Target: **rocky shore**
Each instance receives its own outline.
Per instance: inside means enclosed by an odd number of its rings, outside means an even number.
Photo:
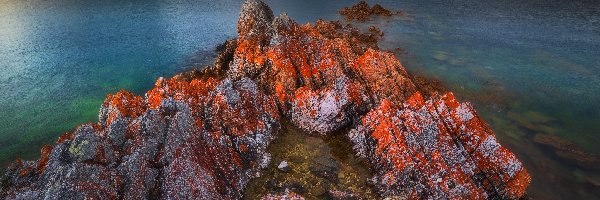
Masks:
[[[261,175],[261,170],[272,161],[266,149],[278,135],[283,119],[309,134],[340,134],[340,129],[352,143],[355,153],[369,165],[375,190],[381,198],[436,199],[517,199],[523,196],[530,181],[529,175],[519,160],[496,141],[494,134],[480,118],[470,104],[458,102],[452,93],[441,92],[414,82],[393,54],[377,49],[378,30],[362,33],[352,27],[320,20],[312,24],[300,25],[284,14],[275,17],[269,7],[259,0],[247,0],[242,7],[238,23],[238,39],[225,42],[214,66],[181,74],[169,79],[159,78],[154,87],[142,97],[123,91],[108,96],[99,110],[99,122],[81,125],[71,133],[65,133],[52,145],[44,146],[40,160],[34,161],[18,160],[9,167],[1,180],[1,199],[240,199],[249,181]],[[265,194],[264,199],[302,199],[302,194],[288,193],[284,194]],[[333,196],[345,197],[341,192],[331,192]]]

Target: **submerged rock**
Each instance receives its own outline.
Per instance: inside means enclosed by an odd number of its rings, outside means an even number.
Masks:
[[[266,149],[276,136],[283,118],[307,132],[326,135],[353,128],[347,136],[352,140],[356,153],[371,163],[375,186],[381,197],[426,198],[515,198],[522,197],[530,181],[529,175],[512,153],[498,144],[492,132],[468,103],[458,103],[451,93],[441,96],[434,91],[426,102],[404,68],[392,53],[378,51],[374,39],[381,35],[373,28],[371,35],[358,34],[355,29],[335,22],[319,21],[314,24],[299,25],[284,14],[275,17],[269,7],[259,0],[248,0],[242,7],[238,24],[238,40],[227,42],[213,67],[182,74],[169,79],[159,78],[154,87],[142,97],[123,91],[108,96],[100,109],[98,122],[83,125],[59,138],[55,145],[44,147],[39,161],[18,161],[9,167],[2,179],[0,198],[17,199],[85,199],[120,199],[179,198],[240,199],[249,180],[260,175],[261,169],[269,166],[271,158]],[[315,164],[311,171],[333,182],[337,182],[339,167],[335,160],[312,160]],[[266,195],[264,199],[303,199],[299,194],[287,193],[283,195]],[[330,190],[331,197],[353,198],[354,194]],[[371,12],[387,14],[376,5]]]
[[[557,156],[573,164],[583,168],[592,169],[596,170],[600,169],[600,156],[592,154],[587,152],[581,147],[574,143],[561,138],[557,136],[550,135],[544,134],[536,134],[534,138],[534,142],[548,147],[552,149]]]
[[[327,196],[329,199],[338,200],[357,200],[362,199],[360,196],[360,195],[350,192],[345,191],[333,190],[329,190],[327,194]]]
[[[422,76],[416,75],[411,78],[419,92],[425,96],[425,97],[429,97],[434,96],[437,94],[443,94],[448,92],[447,88],[444,87],[440,80],[433,78],[429,78]]]
[[[317,157],[312,160],[311,168],[310,166],[310,172],[314,174],[319,177],[321,177],[330,182],[336,182],[338,181],[338,177],[339,167],[337,162],[335,159],[327,157]]]
[[[306,199],[302,196],[298,194],[291,192],[289,192],[289,193],[281,195],[269,194],[261,198],[261,200],[302,200]]]
[[[282,161],[277,167],[280,171],[284,172],[288,172],[290,169],[288,162],[284,161]]]

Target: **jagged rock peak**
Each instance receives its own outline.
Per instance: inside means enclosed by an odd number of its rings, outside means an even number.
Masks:
[[[268,5],[263,2],[259,0],[248,0],[242,5],[238,22],[238,33],[240,37],[244,36],[248,36],[256,34],[265,33],[269,28],[270,30],[270,25],[273,20],[274,16],[272,11]]]
[[[292,23],[294,23],[292,19],[291,20],[287,14],[287,13],[284,12],[279,15],[280,16],[275,17],[272,23],[273,28],[277,30],[283,28],[289,29]]]

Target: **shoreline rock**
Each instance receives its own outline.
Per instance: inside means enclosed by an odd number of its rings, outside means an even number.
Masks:
[[[375,29],[368,35],[361,34],[351,27],[320,20],[313,24],[299,25],[284,14],[275,17],[269,7],[259,0],[248,0],[243,4],[238,24],[238,39],[226,43],[214,66],[181,74],[169,79],[159,78],[154,87],[142,97],[123,91],[108,96],[100,109],[98,122],[81,125],[72,133],[65,133],[54,145],[42,148],[42,157],[37,161],[18,161],[10,166],[2,179],[0,198],[17,199],[71,199],[98,198],[102,199],[191,198],[240,199],[250,179],[260,176],[260,171],[269,165],[271,159],[266,149],[279,132],[281,121],[286,120],[307,132],[326,135],[348,128],[352,129],[348,135],[358,155],[365,158],[373,167],[375,186],[382,197],[433,198],[504,198],[515,199],[523,196],[530,181],[529,175],[512,153],[498,144],[492,132],[468,103],[458,103],[451,93],[440,94],[436,91],[428,91],[429,100],[424,100],[403,66],[392,53],[377,51],[376,38],[381,36]],[[302,198],[296,194],[273,195],[265,199]],[[336,167],[320,161],[327,169]]]
[[[395,14],[399,14],[404,15],[403,12],[399,12],[395,13],[385,8],[378,4],[373,5],[371,8],[366,1],[361,0],[356,4],[350,7],[345,7],[339,10],[339,14],[348,20],[367,21],[373,16],[378,16],[389,17]]]
[[[451,92],[441,96],[435,96],[426,101],[418,92],[399,105],[386,99],[362,119],[362,123],[350,132],[349,137],[354,142],[354,148],[358,155],[370,161],[376,172],[375,179],[376,187],[383,196],[418,199],[424,196],[435,199],[517,199],[523,196],[531,179],[521,162],[509,151],[497,142],[493,133],[477,115],[470,104],[458,102]]]

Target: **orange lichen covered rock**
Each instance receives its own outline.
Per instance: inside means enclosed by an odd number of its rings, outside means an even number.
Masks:
[[[361,86],[358,82],[352,83],[347,77],[343,76],[337,79],[334,86],[314,91],[305,86],[298,89],[291,101],[291,106],[290,115],[292,122],[301,128],[323,134],[338,130],[349,123],[354,113],[362,106],[364,107],[364,102],[368,101],[368,97],[364,94],[364,90]]]
[[[458,103],[451,93],[425,101],[419,92],[415,94],[402,103],[385,100],[376,108],[367,114],[362,121],[349,135],[359,156],[366,158],[375,167],[377,187],[384,197],[402,197],[412,199],[424,197],[436,199],[478,199],[501,198],[515,199],[522,196],[531,179],[522,164],[513,154],[498,143],[493,134],[468,103]]]
[[[401,63],[397,60],[393,54],[369,49],[351,65],[357,75],[362,79],[364,84],[369,90],[369,94],[374,101],[378,102],[386,98],[388,98],[393,101],[402,101],[416,91],[415,86],[409,78],[407,73]]]
[[[208,114],[219,119],[210,120],[210,125],[214,130],[236,136],[242,136],[245,134],[269,129],[268,124],[264,122],[272,119],[279,120],[279,114],[273,97],[264,95],[250,79],[245,79],[235,82],[225,79],[220,86],[216,88],[212,97],[210,105],[208,105]],[[250,121],[246,119],[262,119],[264,120]]]
[[[151,109],[159,109],[163,108],[163,102],[168,100],[184,102],[192,106],[193,109],[201,109],[198,107],[206,104],[208,100],[208,92],[216,86],[218,82],[215,78],[210,78],[203,80],[194,79],[190,81],[180,80],[175,78],[165,79],[161,77],[157,80],[153,89],[147,92],[145,96],[147,100],[147,107]]]
[[[100,111],[100,124],[85,124],[77,127],[75,132],[62,135],[54,147],[46,146],[42,149],[42,157],[36,162],[21,162],[8,170],[6,174],[12,184],[3,189],[2,198],[42,199],[86,199],[142,199],[150,197],[201,197],[221,199],[241,199],[242,190],[251,178],[256,176],[261,168],[265,168],[271,158],[265,150],[279,128],[279,115],[274,97],[265,95],[252,80],[245,78],[235,81],[228,79],[218,81],[213,79],[188,81],[177,79],[167,79],[160,78],[155,86],[143,98],[124,91],[108,96]]]
[[[108,94],[102,106],[100,113],[100,124],[104,126],[108,126],[117,118],[135,118],[141,115],[145,109],[146,106],[144,105],[142,97],[136,96],[132,93],[124,90],[122,90],[115,94]]]
[[[45,170],[49,160],[49,156],[52,150],[52,146],[48,145],[44,145],[41,150],[41,154],[40,159],[37,164],[37,168],[36,169],[38,173],[42,173]]]
[[[342,27],[339,23],[320,20],[314,25],[309,24],[299,25],[284,14],[274,18],[271,24],[265,28],[262,22],[258,29],[263,30],[261,33],[271,38],[269,42],[253,47],[239,45],[234,56],[234,61],[228,73],[231,77],[246,77],[256,80],[260,86],[266,89],[268,93],[274,93],[277,101],[284,114],[291,118],[294,124],[310,132],[325,134],[344,126],[349,122],[350,116],[354,116],[369,109],[376,102],[383,98],[390,98],[394,100],[403,100],[407,95],[415,91],[414,86],[399,61],[390,53],[384,53],[369,48],[376,47],[376,39],[361,35],[351,27]],[[255,23],[238,23],[240,37],[238,44],[247,38],[255,37],[256,33],[248,30],[257,29],[250,27],[244,27]],[[259,57],[266,56],[266,64],[256,65],[246,65],[253,62],[257,55],[255,49],[262,49]],[[382,33],[372,33],[375,38]],[[254,68],[260,65],[260,69]]]
[[[0,198],[17,199],[199,199],[239,199],[250,179],[260,175],[260,170],[269,165],[270,157],[267,148],[276,135],[283,117],[289,119],[292,124],[309,132],[328,134],[348,128],[354,128],[348,135],[357,154],[371,162],[377,193],[383,197],[417,199],[462,199],[517,198],[522,197],[531,179],[517,158],[497,142],[493,133],[468,103],[459,103],[451,93],[436,97],[438,90],[427,90],[428,100],[420,94],[403,67],[393,54],[377,50],[377,39],[384,34],[372,27],[366,35],[349,26],[342,26],[337,22],[318,21],[314,24],[299,25],[284,14],[274,17],[267,5],[258,0],[248,0],[243,5],[238,24],[239,39],[227,42],[213,67],[181,74],[169,79],[159,78],[154,87],[141,97],[124,90],[108,96],[99,110],[99,121],[78,126],[73,132],[63,134],[53,146],[45,146],[38,161],[17,161],[6,170],[1,187]],[[267,195],[264,199],[303,199],[300,195],[288,193],[284,195]],[[330,191],[330,197],[354,197],[352,193]],[[386,13],[376,5],[370,12]],[[420,83],[419,90],[425,91]]]
[[[273,14],[270,8],[266,4],[259,0],[247,0],[242,6],[238,22],[238,36],[237,47],[234,55],[233,62],[234,64],[230,66],[231,70],[229,74],[232,78],[237,78],[243,75],[255,75],[259,73],[265,65],[266,59],[266,48],[271,39],[271,23],[273,19]]]
[[[67,140],[72,140],[73,138],[73,134],[68,132],[66,133],[65,133],[60,136],[59,137],[55,143],[58,144],[62,143]]]

